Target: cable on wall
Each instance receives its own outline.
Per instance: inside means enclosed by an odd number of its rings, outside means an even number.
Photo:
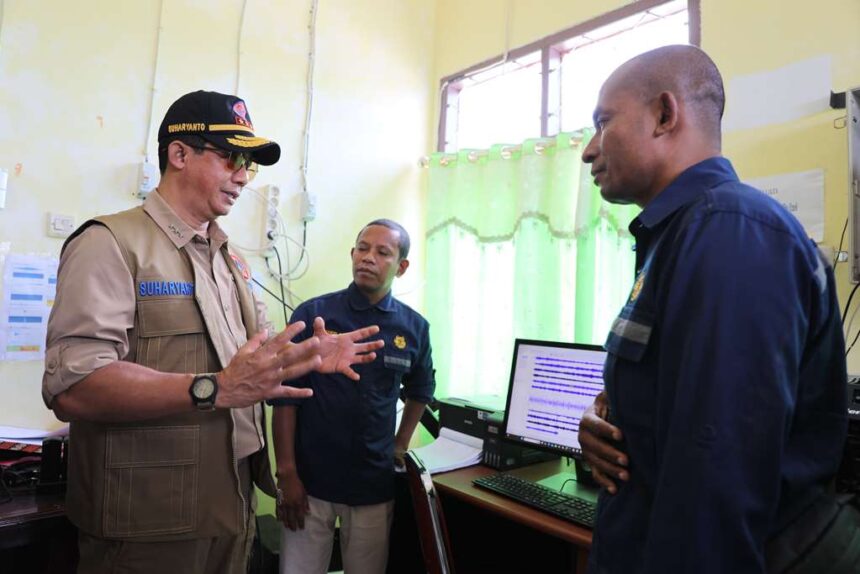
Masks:
[[[273,239],[282,239],[284,243],[284,254],[286,261],[286,273],[279,252],[272,246],[278,259],[279,266],[278,271],[272,269],[269,262],[269,257],[264,257],[267,269],[271,277],[280,281],[283,289],[283,281],[287,282],[286,290],[290,295],[290,301],[295,295],[289,288],[289,282],[301,278],[308,270],[310,263],[310,257],[307,247],[307,235],[308,219],[303,220],[303,229],[302,240],[300,244],[286,233],[286,227],[279,213],[275,215],[278,223],[278,231]],[[310,134],[313,114],[314,92],[314,81],[316,46],[316,22],[318,11],[318,0],[311,0],[308,25],[309,35],[308,64],[306,79],[306,111],[303,132],[302,159],[300,169],[302,190],[302,194],[308,194],[308,171],[310,155]],[[298,261],[293,265],[290,259],[290,241],[300,248],[300,255]]]
[[[0,0],[0,51],[2,51],[2,32],[5,13],[5,0]]]
[[[318,0],[312,0],[310,10],[308,66],[306,82],[307,87],[306,96],[307,101],[304,130],[303,153],[301,169],[302,179],[302,186],[303,192],[307,192],[307,175],[309,159],[309,149],[310,131],[312,115],[314,94],[314,76],[316,44],[315,40],[316,18],[318,10]]]
[[[241,12],[238,29],[236,60],[236,76],[234,94],[238,97],[240,97],[240,91],[241,65],[243,51],[242,50],[242,44],[244,33],[244,25],[247,6],[247,0],[243,0]]]
[[[159,13],[157,30],[156,35],[156,46],[151,87],[151,96],[148,111],[146,134],[143,145],[143,153],[146,163],[149,163],[148,144],[150,140],[155,98],[157,91],[157,82],[160,56],[161,40],[161,36],[163,28],[164,0],[161,0],[159,4]]]

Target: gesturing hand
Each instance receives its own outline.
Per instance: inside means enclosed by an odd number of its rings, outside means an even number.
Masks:
[[[333,373],[338,372],[354,380],[360,380],[359,376],[351,367],[351,365],[372,362],[377,357],[373,351],[384,347],[384,341],[379,340],[362,343],[356,343],[379,332],[379,326],[372,326],[341,334],[334,335],[325,332],[325,322],[320,316],[314,320],[314,338],[319,340],[319,354],[321,358],[321,364],[315,369],[321,373]]]
[[[620,429],[606,421],[608,414],[608,404],[605,392],[601,392],[595,399],[594,403],[587,408],[580,421],[579,438],[584,457],[591,467],[593,478],[613,495],[617,489],[614,478],[624,481],[629,479],[629,472],[626,468],[628,462],[626,454],[617,449],[613,446],[612,441],[621,441],[622,435]]]
[[[308,397],[312,395],[311,389],[300,389],[280,384],[284,380],[299,377],[319,367],[321,363],[319,352],[320,342],[316,336],[296,344],[290,341],[305,328],[305,324],[300,321],[289,325],[281,332],[267,341],[265,331],[259,333],[250,339],[239,350],[224,370],[217,374],[218,392],[215,405],[220,408],[249,406],[262,400],[275,398]]]

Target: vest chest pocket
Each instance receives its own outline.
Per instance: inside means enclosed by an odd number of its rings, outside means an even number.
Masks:
[[[128,537],[191,532],[196,527],[200,429],[196,426],[153,427],[108,429],[106,440],[106,465],[103,515],[104,537]]]
[[[205,372],[215,367],[208,364],[207,341],[205,326],[196,302],[192,297],[139,300],[137,304],[138,325],[136,357],[134,362],[164,372]]]

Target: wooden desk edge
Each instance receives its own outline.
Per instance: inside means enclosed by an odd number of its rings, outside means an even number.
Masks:
[[[479,465],[434,475],[432,480],[441,494],[450,495],[493,513],[500,515],[571,543],[578,547],[586,549],[590,548],[592,539],[592,530],[564,520],[483,489],[474,486],[471,481],[481,476],[495,473],[495,470]]]

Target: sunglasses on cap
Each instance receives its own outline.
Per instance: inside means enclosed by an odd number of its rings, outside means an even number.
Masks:
[[[258,164],[252,160],[252,154],[249,152],[244,152],[230,151],[212,147],[191,145],[186,143],[185,145],[194,149],[204,151],[209,151],[214,153],[223,159],[227,160],[229,168],[236,171],[244,167],[246,170],[248,183],[255,178],[258,171]]]

